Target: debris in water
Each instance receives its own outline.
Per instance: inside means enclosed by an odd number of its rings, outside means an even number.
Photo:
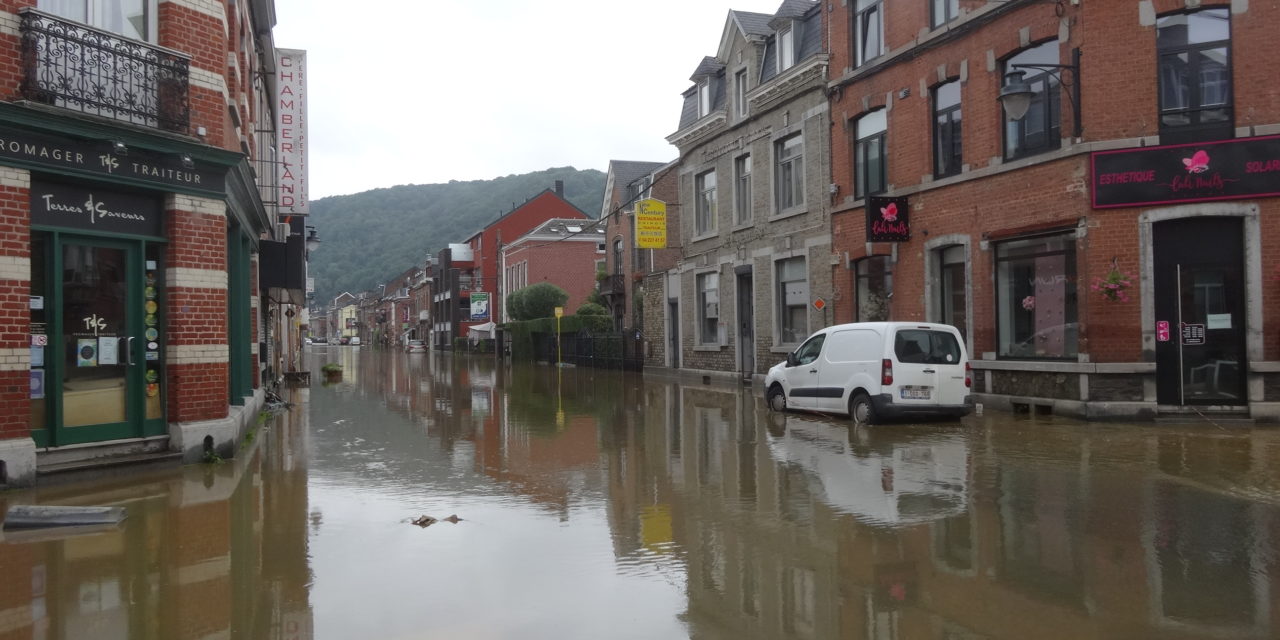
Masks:
[[[5,529],[95,525],[112,525],[117,524],[126,517],[125,507],[15,505],[8,509],[4,522]]]
[[[441,521],[449,522],[455,524],[463,520],[463,519],[454,514],[442,519],[437,519],[427,515],[423,515],[415,519],[409,521],[410,523],[418,526],[424,528]]]

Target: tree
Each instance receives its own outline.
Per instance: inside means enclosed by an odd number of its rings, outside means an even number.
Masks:
[[[506,299],[505,311],[513,320],[521,321],[529,319],[524,306],[524,288],[508,295]]]
[[[564,306],[568,299],[568,294],[562,289],[550,283],[540,282],[524,289],[517,293],[523,295],[522,307],[529,319],[543,318],[554,316],[554,308]]]
[[[594,315],[599,316],[608,315],[607,310],[601,305],[591,302],[586,302],[578,308],[575,315]]]

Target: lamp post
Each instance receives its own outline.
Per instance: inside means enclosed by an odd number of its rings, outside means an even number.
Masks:
[[[1002,104],[1007,115],[1014,120],[1020,120],[1026,115],[1032,100],[1036,94],[1023,79],[1026,68],[1042,70],[1055,76],[1060,84],[1070,89],[1067,95],[1072,107],[1073,125],[1073,138],[1080,138],[1082,134],[1080,86],[1080,63],[1081,53],[1079,48],[1074,48],[1072,54],[1072,63],[1067,65],[1055,64],[1041,64],[1031,63],[1011,65],[1011,70],[1005,75],[1005,83],[1000,92],[998,98]],[[1071,83],[1067,84],[1060,73],[1064,70],[1071,71]]]

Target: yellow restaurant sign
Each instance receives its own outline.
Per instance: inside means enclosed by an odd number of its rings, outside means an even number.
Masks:
[[[658,249],[667,248],[666,202],[651,198],[639,200],[635,204],[635,243],[636,248]]]

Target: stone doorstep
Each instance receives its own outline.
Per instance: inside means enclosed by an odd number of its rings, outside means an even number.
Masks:
[[[137,456],[154,457],[158,454],[170,454],[170,439],[168,435],[78,444],[55,447],[37,448],[37,474],[44,474],[46,468],[56,468],[69,463],[91,463],[96,460],[110,461],[108,460]]]
[[[154,468],[163,466],[176,468],[182,466],[182,453],[165,450],[156,452],[129,454],[73,460],[57,463],[37,463],[37,476],[45,481],[51,476],[60,476],[92,472],[95,476],[101,473],[107,473],[128,467],[130,472],[136,471],[136,467],[143,466]]]

